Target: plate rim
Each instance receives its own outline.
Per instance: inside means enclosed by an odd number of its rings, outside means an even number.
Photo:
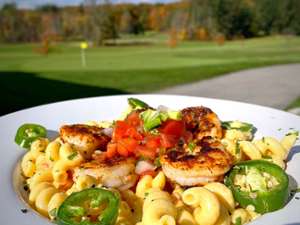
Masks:
[[[137,97],[148,96],[155,97],[162,96],[175,97],[196,98],[219,101],[224,101],[232,103],[236,103],[243,104],[245,105],[258,107],[270,110],[275,110],[282,113],[286,113],[290,115],[295,116],[300,118],[300,116],[297,115],[290,112],[268,106],[261,105],[253,103],[245,102],[241,101],[218,98],[205,97],[189,95],[172,94],[168,94],[144,93],[146,94],[141,93],[139,94],[126,94],[114,95],[96,96],[77,98],[58,101],[53,102],[45,103],[38,105],[29,107],[5,114],[0,116],[0,120],[8,116],[12,116],[14,114],[23,112],[36,109],[37,108],[46,106],[50,106],[55,104],[59,104],[68,103],[74,101],[82,101],[92,99],[110,98],[113,97],[132,97],[136,96]]]

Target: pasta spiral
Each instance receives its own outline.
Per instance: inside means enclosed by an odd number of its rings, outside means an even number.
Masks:
[[[231,220],[234,225],[239,218],[240,218],[241,224],[241,225],[246,223],[250,221],[251,219],[250,215],[249,214],[246,209],[240,208],[234,210],[231,216]]]
[[[59,157],[57,161],[55,161],[52,170],[53,179],[53,183],[56,188],[58,188],[67,184],[68,182],[68,170],[72,169],[74,167],[78,166],[82,161],[83,163],[83,158],[80,154],[80,153],[74,150],[70,144],[66,143],[66,144],[61,145],[59,149]]]
[[[156,188],[153,188],[147,191],[148,194],[144,202],[143,209],[142,225],[176,225],[176,221],[177,211],[173,203],[172,202],[171,197],[168,192],[165,192],[161,190]]]
[[[54,216],[52,212],[58,208],[67,196],[64,192],[61,192],[52,185],[51,183],[43,181],[39,183],[34,185],[30,190],[29,199],[30,203],[34,205],[37,211],[43,215],[48,216],[51,218],[55,217]]]
[[[38,212],[53,219],[53,212],[57,209],[67,196],[67,193],[59,190],[58,188],[67,183],[73,181],[68,181],[68,177],[67,170],[68,170],[78,165],[83,161],[81,155],[73,150],[69,144],[62,144],[57,140],[53,141],[49,143],[49,139],[41,138],[33,142],[29,151],[24,156],[21,163],[21,168],[24,175],[28,177],[27,182],[30,190],[29,199],[30,204],[34,205]],[[78,189],[82,189],[90,184],[88,179],[81,177],[75,184]]]
[[[195,219],[198,224],[208,225],[212,225],[216,223],[220,215],[220,208],[221,206],[219,201],[217,197],[214,193],[203,187],[192,187],[183,192],[182,197],[184,203],[193,207],[194,209],[194,213],[193,211],[194,217]]]
[[[296,132],[291,132],[293,133],[288,134],[280,141],[275,138],[271,137],[264,137],[261,139],[253,141],[249,141],[243,140],[234,142],[233,140],[223,139],[222,142],[225,146],[228,151],[235,157],[236,161],[240,161],[242,158],[241,153],[248,157],[248,158],[252,160],[259,159],[264,159],[272,162],[278,165],[283,168],[285,168],[285,163],[284,163],[291,148],[295,143],[297,139],[298,135]],[[235,150],[238,148],[238,152]]]
[[[209,183],[203,187],[196,187],[190,188],[184,191],[182,195],[183,202],[188,205],[192,206],[194,209],[193,213],[195,221],[199,224],[210,225],[230,225],[231,219],[229,212],[233,212],[235,207],[235,202],[231,190],[221,183],[217,182]]]
[[[163,190],[165,186],[166,180],[166,178],[163,172],[161,171],[153,178],[149,175],[143,176],[138,183],[136,187],[136,195],[141,198],[143,199],[145,196],[146,191],[152,188],[157,188],[161,190]]]
[[[129,206],[126,201],[121,201],[120,205],[119,210],[118,216],[116,221],[116,225],[130,225],[134,224],[133,220],[133,215]]]

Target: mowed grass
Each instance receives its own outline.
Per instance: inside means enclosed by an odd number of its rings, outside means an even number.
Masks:
[[[133,46],[96,47],[87,49],[86,53],[87,67],[82,67],[79,43],[60,43],[54,46],[52,52],[45,56],[36,52],[38,44],[0,44],[0,101],[2,114],[26,107],[67,99],[92,96],[128,93],[145,93],[171,86],[209,78],[226,73],[244,69],[269,65],[300,62],[300,37],[285,37],[280,36],[239,41],[230,41],[221,46],[213,42],[180,42],[176,48],[169,48],[166,43],[166,38],[159,36],[144,37],[146,42],[153,40],[153,44]]]
[[[288,109],[296,108],[300,107],[300,96],[292,102],[287,108]]]

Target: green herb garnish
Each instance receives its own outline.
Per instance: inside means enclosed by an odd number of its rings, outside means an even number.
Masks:
[[[294,135],[299,136],[299,131],[292,131],[294,132],[290,132],[285,135],[286,136]]]
[[[145,131],[149,131],[158,126],[159,126],[162,122],[159,112],[158,112],[154,110],[148,109],[140,114],[141,117],[144,123],[144,127]]]
[[[193,152],[196,146],[196,144],[195,143],[191,141],[191,142],[188,143],[188,148],[191,153]]]
[[[236,142],[235,148],[235,152],[236,154],[240,154],[240,143],[238,142]]]
[[[242,225],[241,217],[237,217],[235,221],[235,224],[233,225]]]
[[[128,98],[128,104],[134,109],[146,109],[151,107],[146,103],[136,98]]]
[[[67,157],[69,160],[73,160],[78,154],[79,153],[74,151],[73,153],[72,153]]]
[[[232,129],[239,130],[243,132],[252,132],[254,130],[254,126],[253,125],[249,123],[241,122],[241,126],[237,127],[234,127],[233,125],[234,121],[223,121],[221,125],[222,125],[223,129],[229,130]]]
[[[161,167],[161,164],[160,159],[158,156],[154,161],[154,165],[157,167]]]

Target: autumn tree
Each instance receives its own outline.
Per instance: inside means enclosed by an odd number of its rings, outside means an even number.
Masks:
[[[213,11],[212,7],[211,2],[210,0],[189,0],[190,4],[189,12],[188,25],[188,30],[190,38],[194,39],[199,39],[204,40],[209,38],[210,33],[214,33],[216,29],[215,28],[215,19],[213,16]]]
[[[4,4],[0,12],[0,38],[2,41],[9,42],[17,42],[21,40],[22,33],[20,31],[22,27],[22,25],[20,19],[21,16],[19,11],[18,11],[15,3],[7,3],[5,4]]]

